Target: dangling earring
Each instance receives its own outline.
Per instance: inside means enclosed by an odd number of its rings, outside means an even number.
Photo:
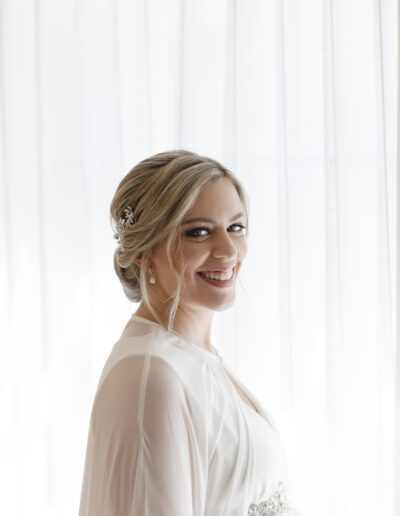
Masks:
[[[150,269],[150,276],[149,281],[151,284],[155,284],[156,282],[154,274],[151,268]]]

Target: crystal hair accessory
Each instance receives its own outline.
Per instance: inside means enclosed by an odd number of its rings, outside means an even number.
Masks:
[[[120,244],[120,237],[119,232],[125,229],[135,223],[136,220],[131,206],[126,206],[128,207],[123,210],[123,214],[120,218],[118,223],[116,227],[116,232],[114,233],[114,237]]]

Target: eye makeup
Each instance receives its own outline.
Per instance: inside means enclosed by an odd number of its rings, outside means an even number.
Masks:
[[[192,237],[207,236],[204,234],[199,234],[199,232],[204,231],[210,232],[208,231],[210,231],[208,227],[198,227],[190,230],[185,233],[186,236]],[[238,230],[232,231],[230,232],[238,233],[243,232],[241,231],[247,227],[240,224],[233,224],[229,227],[231,228],[233,227],[237,227],[241,228]]]

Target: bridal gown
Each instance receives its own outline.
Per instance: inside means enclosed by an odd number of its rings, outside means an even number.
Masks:
[[[79,516],[301,516],[289,503],[288,474],[284,448],[273,420],[258,400],[233,374],[215,348],[210,352],[175,332],[171,336],[162,325],[133,314],[111,351],[101,374],[94,399],[89,428],[79,511]]]

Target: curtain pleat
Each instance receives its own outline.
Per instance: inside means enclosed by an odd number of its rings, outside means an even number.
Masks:
[[[327,463],[331,472],[328,481],[323,486],[323,491],[326,499],[335,499],[334,506],[328,506],[328,515],[345,512],[346,501],[343,496],[337,497],[336,493],[345,493],[346,487],[345,469],[343,452],[345,445],[345,419],[344,406],[345,386],[343,368],[345,361],[342,334],[342,319],[341,315],[342,297],[340,263],[340,251],[341,239],[340,229],[337,154],[337,130],[336,119],[337,103],[336,92],[335,29],[335,0],[330,0],[324,3],[323,18],[324,104],[324,139],[325,161],[325,211],[326,245],[326,348],[325,358],[326,378],[326,451]]]
[[[290,238],[291,230],[289,209],[290,185],[289,176],[288,135],[287,126],[289,122],[287,87],[287,53],[286,49],[287,41],[287,33],[286,16],[287,2],[282,0],[278,3],[276,15],[277,56],[276,61],[277,67],[276,71],[278,95],[278,106],[277,127],[279,146],[278,151],[277,182],[278,189],[277,193],[279,210],[278,218],[279,246],[279,274],[280,286],[279,290],[280,324],[279,372],[281,396],[284,410],[289,410],[293,408],[293,386],[292,381],[293,377],[292,330],[292,306],[291,255],[290,248],[291,242]]]
[[[395,508],[393,514],[398,514],[400,511],[400,491],[397,487],[400,483],[400,272],[400,185],[400,78],[400,35],[398,31],[396,35],[397,49],[396,74],[397,83],[396,96],[397,105],[394,111],[396,114],[396,133],[395,138],[396,146],[396,150],[394,151],[396,163],[395,167],[396,171],[396,183],[393,189],[396,193],[396,202],[394,209],[396,215],[395,234],[395,245],[396,249],[395,262],[396,266],[395,271],[396,298],[395,309],[395,347],[394,356],[395,366],[394,389],[394,404],[395,408],[394,423],[390,428],[394,427],[394,468],[392,468],[393,478],[389,481],[389,485],[393,490],[393,496]],[[400,8],[394,16],[397,23],[397,27],[400,27]]]
[[[385,61],[385,40],[383,34],[383,6],[381,0],[377,0],[375,4],[376,69],[377,114],[378,178],[378,203],[379,281],[378,312],[379,322],[378,345],[380,351],[378,357],[378,377],[380,394],[378,412],[378,452],[380,473],[378,477],[378,504],[384,514],[390,514],[395,513],[395,509],[392,484],[393,478],[391,452],[394,448],[393,424],[391,424],[395,399],[392,387],[395,381],[394,324],[393,318],[394,288],[392,268],[393,253],[390,246],[394,244],[390,234],[390,211],[393,201],[390,194],[388,145],[387,136],[388,126],[386,113],[387,67]]]

